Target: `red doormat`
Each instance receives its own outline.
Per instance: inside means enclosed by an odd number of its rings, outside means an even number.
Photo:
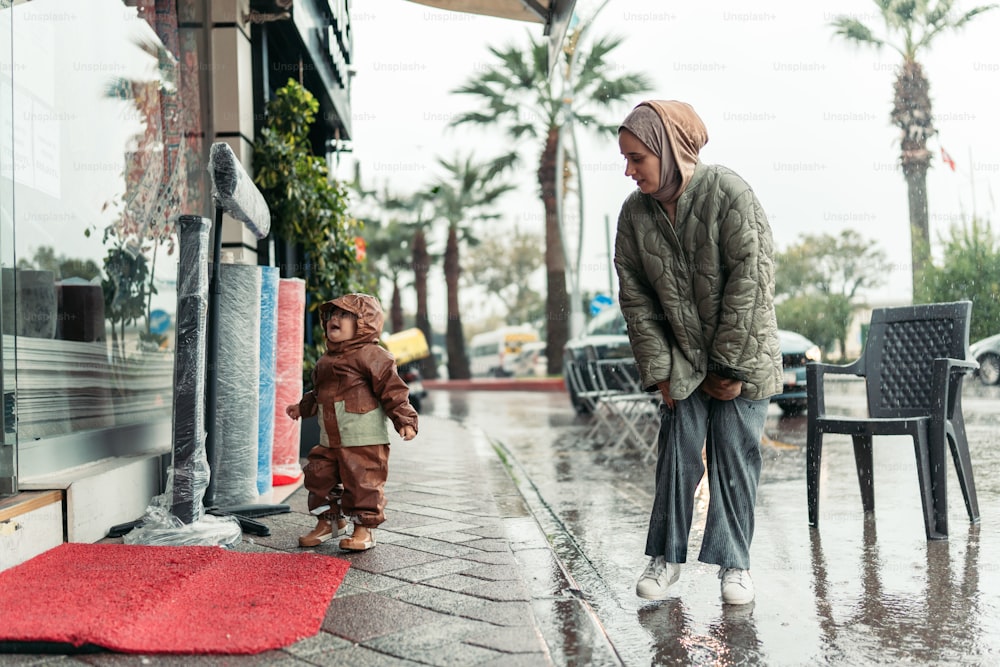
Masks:
[[[8,652],[68,652],[106,649],[126,653],[205,654],[252,654],[283,647],[318,633],[330,602],[350,566],[347,561],[311,553],[289,554],[231,552],[219,547],[65,543],[0,574],[0,650]]]

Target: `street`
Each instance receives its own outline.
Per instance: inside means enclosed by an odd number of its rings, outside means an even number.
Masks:
[[[743,607],[722,606],[716,567],[697,562],[708,487],[699,487],[688,557],[672,598],[651,603],[634,596],[635,582],[649,559],[643,553],[653,489],[653,465],[634,452],[620,451],[610,455],[582,440],[592,418],[575,415],[564,392],[433,391],[428,397],[424,412],[461,421],[467,428],[484,431],[496,447],[583,598],[589,602],[626,665],[697,664],[735,665],[991,663],[1000,652],[1000,579],[996,560],[989,555],[1000,549],[1000,455],[993,445],[1000,416],[1000,389],[968,381],[962,396],[982,519],[979,525],[970,525],[953,467],[949,465],[948,489],[950,540],[928,542],[924,535],[912,441],[904,437],[875,437],[875,513],[867,518],[862,510],[850,438],[830,435],[825,438],[819,527],[811,530],[807,521],[805,477],[805,415],[787,419],[772,405],[762,447],[764,466],[758,496],[751,570],[757,590],[756,603]],[[864,396],[858,383],[846,382],[827,392],[828,410],[864,411]]]

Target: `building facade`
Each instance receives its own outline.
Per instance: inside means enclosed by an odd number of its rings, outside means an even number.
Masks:
[[[0,0],[0,326],[2,330],[2,440],[0,449],[0,539],[1,569],[65,541],[96,541],[112,525],[139,518],[152,496],[162,492],[171,458],[174,332],[177,315],[177,217],[213,215],[207,153],[213,142],[225,141],[252,174],[252,148],[270,96],[293,76],[321,101],[320,121],[314,129],[314,152],[338,151],[350,142],[350,72],[352,54],[349,0],[34,0],[30,2]],[[237,264],[274,264],[274,257],[296,249],[277,249],[272,239],[257,240],[240,222],[223,220],[222,245]]]

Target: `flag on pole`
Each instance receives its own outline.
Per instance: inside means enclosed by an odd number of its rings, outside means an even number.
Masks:
[[[941,157],[944,163],[950,167],[952,171],[956,171],[956,164],[948,152],[941,146]]]

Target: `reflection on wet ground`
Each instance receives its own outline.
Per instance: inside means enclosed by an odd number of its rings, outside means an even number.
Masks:
[[[649,603],[634,596],[634,585],[647,560],[643,553],[647,518],[652,499],[652,464],[626,451],[610,456],[580,438],[589,428],[588,418],[575,415],[564,393],[436,392],[429,398],[427,411],[484,431],[511,459],[519,485],[578,588],[596,613],[625,665],[713,664],[735,665],[995,663],[1000,653],[1000,582],[996,558],[979,556],[1000,552],[1000,456],[994,437],[1000,418],[1000,388],[967,386],[963,400],[982,517],[981,525],[970,525],[953,469],[948,473],[950,540],[931,543],[925,540],[912,444],[906,437],[875,439],[875,514],[863,513],[850,440],[828,436],[824,453],[820,525],[814,530],[807,523],[804,469],[805,416],[784,417],[773,407],[763,445],[765,463],[758,498],[752,570],[757,590],[756,604],[744,608],[721,605],[716,567],[695,562],[703,528],[707,489],[700,488],[690,543],[690,560],[685,564],[673,598]],[[841,393],[827,398],[843,411],[864,410],[863,387],[846,384]],[[563,664],[573,664],[575,647],[566,646]]]

